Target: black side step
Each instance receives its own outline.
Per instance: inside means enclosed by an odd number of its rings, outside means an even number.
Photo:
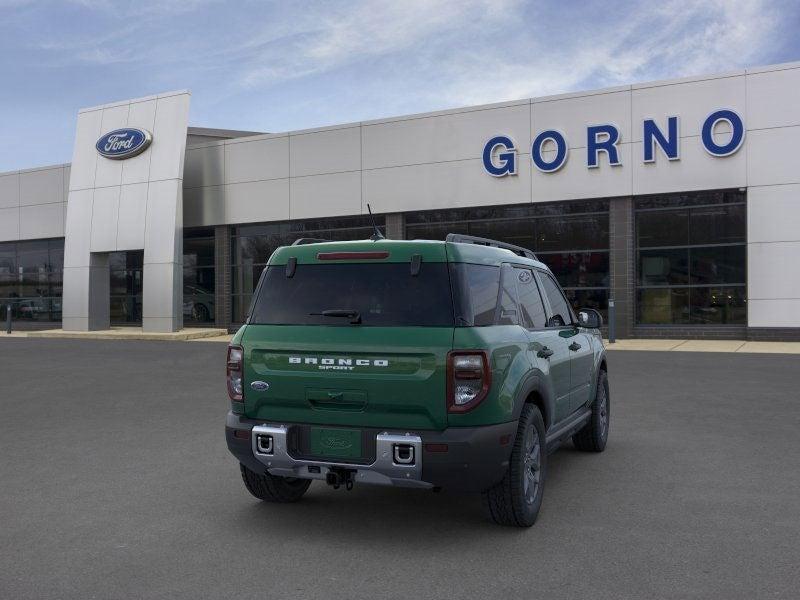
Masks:
[[[566,439],[570,437],[584,426],[591,416],[592,412],[590,408],[582,407],[562,422],[553,427],[547,434],[546,439],[547,452],[550,453],[556,450]]]

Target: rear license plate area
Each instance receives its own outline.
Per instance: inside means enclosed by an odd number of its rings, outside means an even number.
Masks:
[[[350,429],[319,427],[311,427],[309,433],[309,450],[311,455],[325,458],[357,460],[363,457],[362,431],[357,429]]]

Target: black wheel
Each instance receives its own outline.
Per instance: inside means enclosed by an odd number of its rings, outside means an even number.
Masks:
[[[303,496],[311,484],[311,480],[280,477],[267,474],[261,475],[249,469],[240,463],[241,475],[246,488],[252,495],[261,500],[269,502],[284,503],[296,502]]]
[[[587,424],[572,437],[575,447],[580,450],[590,452],[602,452],[606,446],[610,422],[610,401],[607,375],[605,371],[601,370],[598,377],[598,383],[595,398],[591,406],[591,416]]]
[[[498,524],[521,527],[530,527],[535,523],[542,503],[546,471],[546,440],[544,423],[540,410],[534,405],[526,403],[521,415],[508,469],[502,481],[491,488],[483,492],[483,505],[489,519]]]

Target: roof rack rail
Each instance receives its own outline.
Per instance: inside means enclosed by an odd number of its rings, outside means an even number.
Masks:
[[[315,238],[298,238],[290,245],[294,246],[310,244],[317,243],[326,243],[331,241],[331,240]]]
[[[520,256],[535,260],[539,260],[531,250],[518,246],[486,238],[460,234],[451,233],[446,236],[446,242],[459,243],[468,243],[499,248],[506,249]]]

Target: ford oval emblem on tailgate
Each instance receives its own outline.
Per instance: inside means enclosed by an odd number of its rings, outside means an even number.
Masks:
[[[269,389],[269,385],[267,382],[261,381],[254,381],[251,383],[251,387],[253,390],[260,391],[265,391]]]

